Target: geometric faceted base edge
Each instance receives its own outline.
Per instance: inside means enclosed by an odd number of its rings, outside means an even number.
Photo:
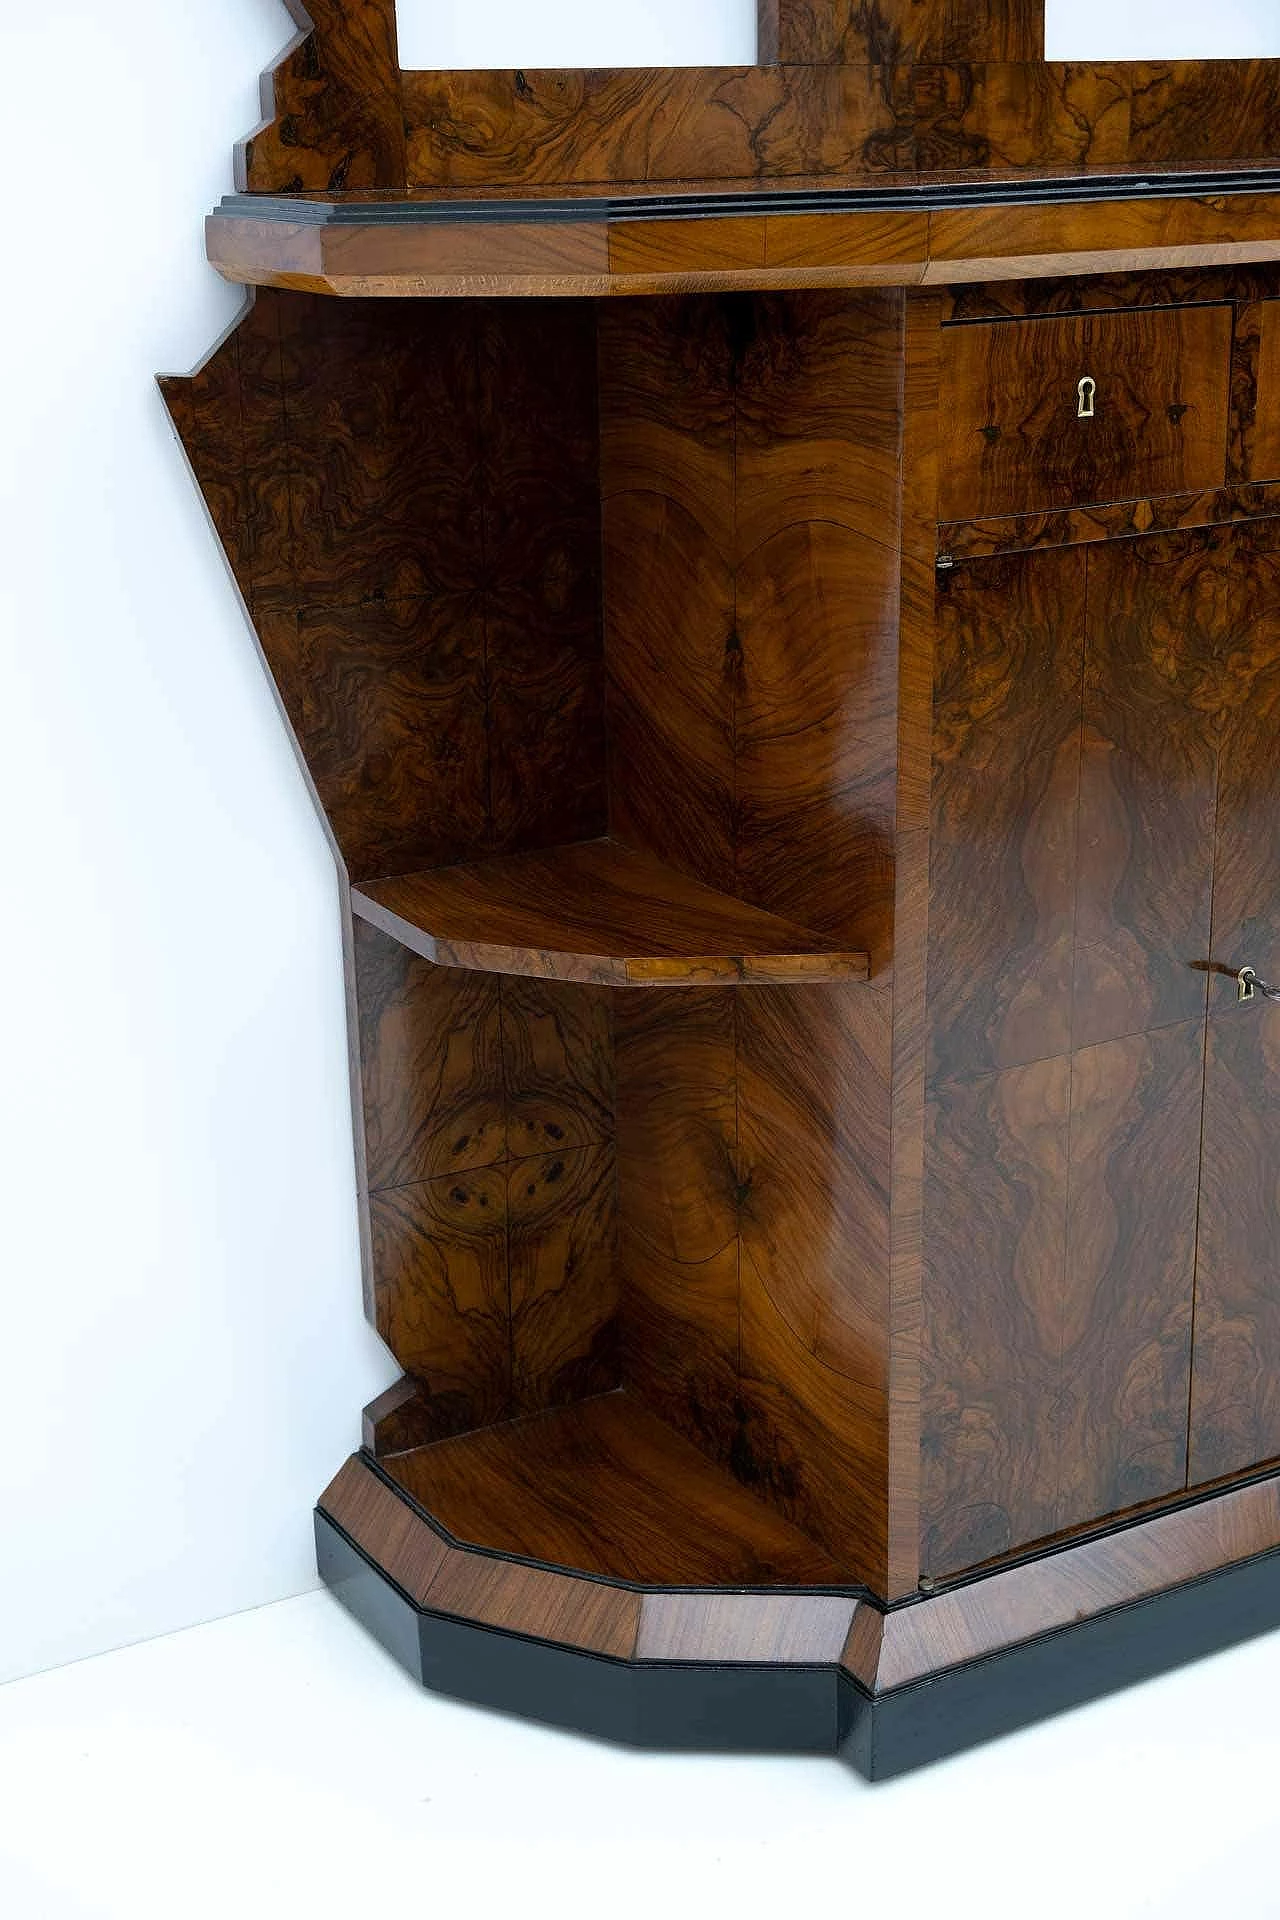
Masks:
[[[626,1587],[466,1546],[437,1527],[367,1454],[353,1455],[323,1496],[314,1514],[318,1569],[338,1599],[422,1686],[457,1699],[626,1745],[653,1749],[831,1754],[871,1780],[891,1778],[1280,1626],[1280,1476],[1275,1475],[887,1610],[863,1591],[704,1591]]]

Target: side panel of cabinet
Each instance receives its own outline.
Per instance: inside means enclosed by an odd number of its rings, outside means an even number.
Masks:
[[[1092,554],[1076,549],[964,566],[940,598],[935,710],[929,986],[930,1066],[924,1232],[925,1278],[923,1569],[938,1576],[1183,1487],[1185,1482],[1215,783],[1213,622],[1178,621],[1187,579],[1163,543],[1126,543]]]

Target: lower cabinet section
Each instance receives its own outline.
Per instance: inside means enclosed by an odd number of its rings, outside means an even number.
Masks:
[[[930,944],[930,1037],[925,1178],[922,1571],[933,1579],[1277,1457],[1280,1440],[1280,1006],[1237,1003],[1235,973],[1246,963],[1280,980],[1280,664],[1280,524],[977,562],[960,568],[940,597],[935,713]]]

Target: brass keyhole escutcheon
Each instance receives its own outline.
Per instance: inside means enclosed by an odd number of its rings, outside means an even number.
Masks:
[[[1254,967],[1247,965],[1241,968],[1236,975],[1239,1003],[1250,1003],[1260,998],[1267,1001],[1280,1001],[1280,988],[1259,977]]]
[[[1087,375],[1082,377],[1078,383],[1078,419],[1094,419],[1095,413],[1096,379]]]

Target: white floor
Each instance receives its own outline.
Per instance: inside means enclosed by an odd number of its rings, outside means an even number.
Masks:
[[[667,1920],[838,1915],[933,1919],[1182,1916],[1203,1920],[1280,1915],[1280,1634],[915,1776],[872,1790],[835,1762],[634,1755],[424,1696],[323,1592],[120,1651],[0,1688],[0,1912],[6,1920],[154,1920],[408,1919],[412,1916],[652,1914]]]

